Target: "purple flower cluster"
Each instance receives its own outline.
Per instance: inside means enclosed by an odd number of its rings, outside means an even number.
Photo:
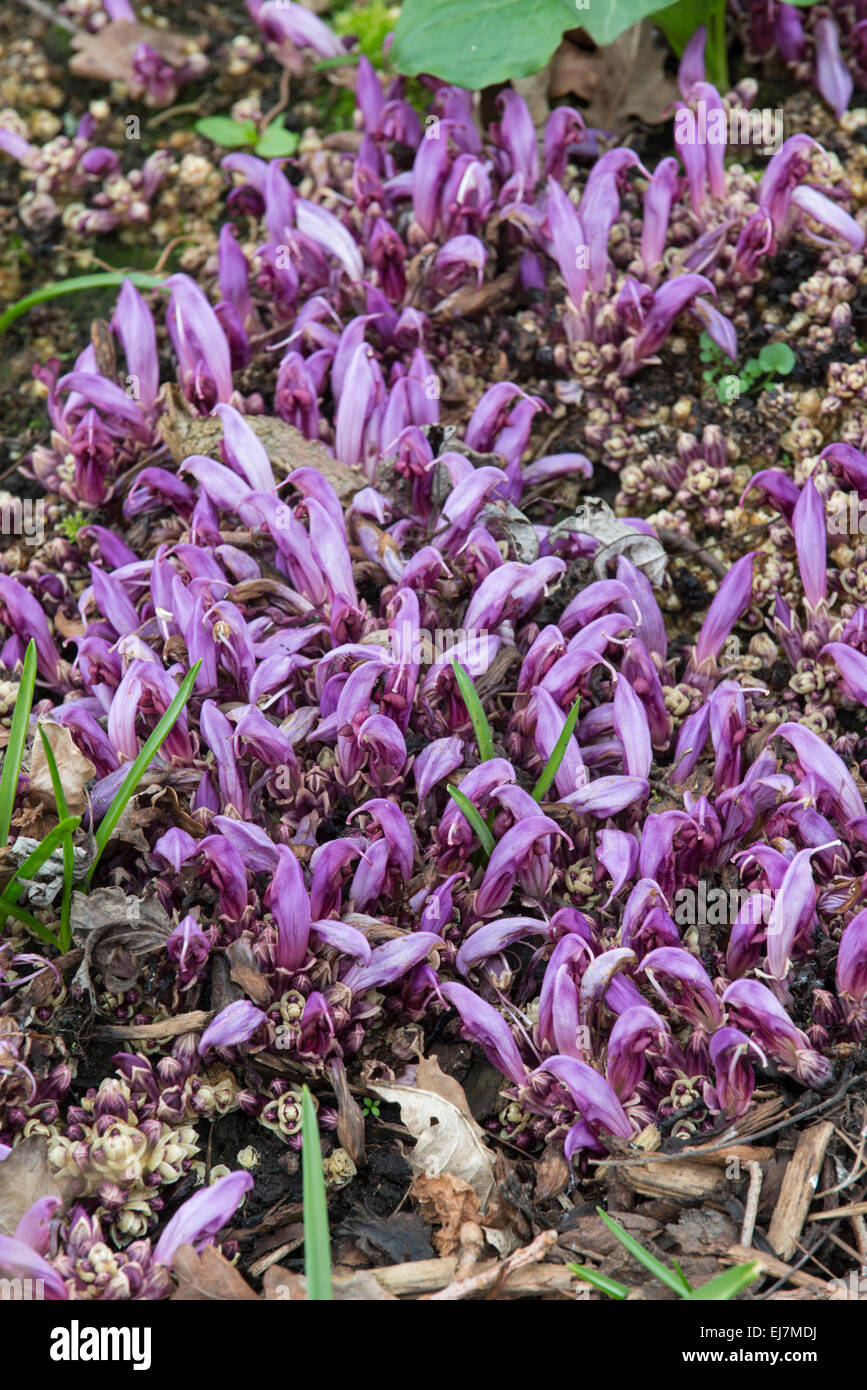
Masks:
[[[686,144],[650,172],[624,147],[600,155],[575,199],[567,163],[588,141],[580,114],[561,107],[548,120],[541,149],[522,98],[502,93],[500,118],[482,138],[466,92],[438,85],[427,122],[363,58],[358,68],[359,146],[353,157],[316,152],[295,165],[230,154],[230,208],[262,228],[251,251],[226,223],[216,257],[219,303],[186,275],[171,276],[165,326],[189,415],[220,422],[221,444],[174,465],[158,430],[165,399],[153,313],[127,283],[111,324],[126,363],[126,389],[103,373],[90,346],[66,375],[44,368],[53,436],[31,461],[46,489],[112,517],[55,546],[57,564],[0,574],[1,662],[14,669],[32,636],[51,713],[97,768],[91,808],[97,822],[194,662],[200,663],[193,695],[164,744],[153,771],[180,814],[168,828],[147,827],[147,848],[112,844],[100,869],[133,896],[150,886],[174,924],[159,969],[179,1012],[202,991],[216,959],[228,956],[240,985],[208,1025],[158,1060],[120,1053],[118,1074],[58,1115],[71,1077],[38,1095],[17,1025],[0,1016],[1,1134],[43,1133],[80,1202],[53,1270],[66,1292],[92,1280],[110,1296],[154,1296],[179,1242],[217,1232],[227,1213],[198,1193],[149,1249],[164,1187],[193,1167],[196,1121],[236,1107],[298,1146],[299,1094],[268,1062],[325,1077],[355,1056],[392,1069],[407,1057],[406,1028],[447,1013],[505,1079],[498,1129],[521,1148],[558,1141],[572,1160],[662,1119],[682,1138],[747,1111],[759,1070],[819,1089],[832,1079],[836,1046],[860,1040],[867,1025],[867,913],[857,909],[867,868],[867,809],[850,742],[825,739],[839,708],[867,701],[867,612],[827,566],[828,498],[842,483],[867,498],[867,456],[842,441],[825,448],[801,486],[779,468],[753,476],[798,564],[801,608],[778,595],[765,616],[767,551],[747,552],[726,573],[690,649],[670,649],[660,594],[638,560],[555,518],[553,487],[586,482],[594,467],[580,452],[529,457],[546,400],[503,378],[479,391],[460,436],[440,415],[443,386],[461,380],[463,310],[500,275],[547,315],[563,400],[588,396],[591,445],[627,412],[635,373],[655,358],[685,311],[734,359],[736,316],[782,243],[827,235],[857,252],[866,240],[839,187],[815,186],[816,142],[795,134],[772,156],[759,187],[714,144]],[[735,630],[756,635],[763,624],[797,671],[783,719],[765,683],[734,680],[727,649]],[[254,426],[265,413],[263,341],[276,339],[272,411],[322,449],[279,469]],[[318,21],[300,6],[249,5],[270,42],[325,51]],[[724,109],[692,45],[681,68],[682,106]],[[709,888],[739,895],[721,933],[682,909]],[[147,996],[113,994],[94,966],[100,1008],[118,1018],[154,1016]],[[483,745],[454,663],[474,680],[492,739]],[[343,467],[344,495],[309,458]],[[107,1259],[101,1228],[129,1250]],[[13,1238],[43,1259],[43,1235]],[[547,792],[536,785],[551,758],[557,765]],[[65,660],[60,635],[71,631],[75,661]]]

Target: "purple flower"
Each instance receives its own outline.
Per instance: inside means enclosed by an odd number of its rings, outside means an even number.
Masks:
[[[510,828],[495,846],[487,865],[482,883],[476,895],[475,910],[482,917],[507,903],[518,877],[525,890],[541,898],[547,895],[551,875],[550,848],[552,835],[558,835],[572,843],[552,819],[541,814],[526,817]]]
[[[548,198],[546,218],[553,256],[557,263],[566,285],[568,295],[575,308],[579,310],[587,285],[587,249],[585,235],[577,210],[556,180],[550,177],[547,184]]]
[[[683,949],[674,947],[662,947],[650,952],[643,960],[641,968],[647,975],[653,987],[670,1008],[686,1017],[695,1027],[703,1028],[712,1033],[723,1021],[722,1009],[709,976],[700,962]],[[656,974],[676,983],[671,997],[657,981]]]
[[[836,985],[839,996],[859,1006],[867,995],[867,909],[862,909],[848,923],[841,937],[838,951],[836,969]]]
[[[569,1091],[577,1112],[591,1129],[605,1131],[626,1139],[632,1135],[633,1128],[613,1088],[597,1071],[579,1059],[560,1056],[546,1058],[534,1072],[533,1077],[544,1071],[556,1077]]]
[[[721,998],[736,1020],[761,1047],[775,1058],[783,1070],[795,1076],[804,1084],[815,1088],[826,1084],[831,1075],[831,1065],[810,1047],[808,1037],[797,1028],[783,1007],[769,990],[757,981],[748,979],[739,979],[729,986]]]
[[[831,107],[838,121],[847,108],[853,89],[853,79],[840,54],[838,24],[828,15],[817,19],[814,26],[815,54],[815,74],[818,90]]]
[[[284,844],[277,847],[278,862],[264,899],[266,907],[271,911],[277,924],[277,941],[273,957],[278,967],[291,971],[299,970],[306,959],[311,921],[310,903],[299,862],[293,851]]]
[[[230,1047],[247,1041],[267,1019],[266,1014],[247,1000],[238,1000],[222,1009],[211,1022],[203,1034],[198,1045],[198,1051],[201,1056],[211,1047],[217,1048]]]
[[[176,1253],[181,1245],[193,1245],[197,1250],[214,1243],[214,1238],[227,1223],[254,1184],[252,1176],[243,1170],[228,1174],[211,1185],[188,1198],[166,1225],[154,1249],[153,1257],[156,1262],[170,1268]]]
[[[631,1098],[646,1071],[648,1049],[663,1047],[669,1030],[663,1019],[652,1008],[642,1005],[626,1009],[616,1020],[609,1035],[606,1063],[607,1080],[621,1101],[626,1102]]]
[[[722,581],[701,628],[695,649],[695,663],[699,668],[706,662],[715,661],[718,656],[724,642],[734,625],[748,608],[752,599],[752,576],[754,552],[750,552],[735,563]]]
[[[517,1085],[523,1084],[526,1078],[527,1071],[510,1028],[501,1014],[492,1006],[467,987],[458,983],[448,983],[440,986],[440,993],[447,1002],[457,1009],[462,1021],[464,1036],[480,1046],[490,1064]]]
[[[782,981],[788,972],[792,947],[796,940],[805,934],[814,916],[817,892],[810,863],[810,856],[841,842],[836,839],[828,844],[802,850],[795,854],[786,872],[782,883],[775,896],[773,909],[766,929],[768,971],[774,980]]]
[[[53,1301],[68,1300],[69,1294],[66,1284],[55,1268],[40,1254],[24,1241],[9,1235],[0,1235],[0,1272],[3,1278],[16,1279],[33,1279],[42,1281],[46,1299]]]
[[[211,943],[209,938],[191,915],[187,914],[170,933],[166,943],[166,951],[178,967],[178,981],[182,989],[188,988],[198,977],[210,953]]]
[[[632,361],[625,374],[629,374],[637,369],[645,359],[653,355],[667,338],[678,315],[701,293],[708,292],[715,297],[716,293],[713,284],[704,276],[688,272],[666,282],[654,292],[652,306],[645,319],[643,326],[634,340],[632,347]]]
[[[183,274],[175,274],[165,282],[172,290],[166,317],[168,331],[178,358],[180,384],[187,398],[204,413],[209,413],[215,403],[231,401],[233,387],[229,346],[219,320],[203,292],[191,278]]]
[[[735,1118],[745,1113],[749,1106],[755,1084],[754,1072],[748,1060],[750,1050],[755,1050],[764,1065],[765,1058],[755,1043],[740,1030],[729,1027],[722,1027],[714,1034],[710,1042],[710,1059],[714,1068],[716,1087],[705,1086],[704,1091],[705,1102],[711,1110],[721,1111],[731,1118]]]

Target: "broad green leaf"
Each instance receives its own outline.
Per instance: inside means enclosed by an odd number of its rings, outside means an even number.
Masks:
[[[398,72],[411,76],[426,73],[471,90],[533,74],[543,68],[559,44],[563,31],[584,24],[589,11],[577,11],[563,0],[404,0],[389,58]]]
[[[302,1181],[306,1291],[308,1301],[332,1301],[331,1266],[327,1204],[317,1117],[309,1089],[305,1084],[302,1093]]]
[[[571,23],[567,22],[563,28],[583,27],[598,46],[612,43],[620,34],[645,18],[656,13],[664,13],[668,6],[661,6],[654,0],[584,0],[584,4],[572,3],[568,0],[560,0],[571,17]],[[707,11],[707,0],[703,9]]]
[[[8,839],[35,686],[37,670],[37,654],[35,642],[31,639],[26,650],[11,723],[9,740],[6,749],[0,781],[0,848],[5,848]]]
[[[493,851],[495,843],[493,836],[477,809],[465,794],[457,788],[450,785],[446,789],[472,827],[480,841],[487,855],[490,856]]]
[[[119,272],[103,272],[70,278],[44,286],[9,306],[0,317],[0,334],[4,333],[11,323],[37,305],[68,294],[122,286],[127,279],[138,289],[158,289],[163,287],[166,277],[138,271]]]
[[[109,807],[95,835],[96,853],[87,875],[87,883],[91,880],[102,853],[126,806],[145,772],[174,725],[191,694],[201,665],[199,659],[185,677],[173,701],[145,743]]]
[[[678,0],[664,9],[656,9],[650,16],[652,21],[663,33],[677,56],[681,57],[687,43],[700,25],[705,25],[707,33],[705,52],[705,66],[707,78],[724,96],[729,86],[725,32],[726,11],[725,0]]]
[[[277,158],[289,156],[295,152],[300,140],[300,135],[287,130],[282,122],[274,121],[264,132],[255,145],[255,155],[264,158]]]
[[[783,376],[790,374],[796,363],[796,357],[790,346],[784,342],[775,342],[764,345],[759,354],[758,363],[763,371],[770,372]]]
[[[684,1297],[692,1301],[729,1301],[735,1298],[755,1280],[762,1272],[762,1267],[757,1261],[749,1264],[732,1268],[713,1278]]]
[[[480,700],[468,671],[454,658],[452,664],[458,686],[472,722],[481,761],[487,761],[494,757],[493,739],[491,730]]]
[[[195,129],[197,133],[223,147],[228,148],[255,144],[258,133],[256,125],[252,120],[238,122],[227,116],[221,115],[203,117],[195,122]]]
[[[597,1207],[597,1212],[603,1221],[634,1258],[644,1265],[652,1274],[681,1297],[685,1297],[693,1292],[691,1287],[682,1275],[670,1269],[643,1247],[615,1220],[608,1215],[602,1208]]]
[[[579,1264],[570,1264],[568,1267],[570,1271],[585,1281],[590,1283],[601,1292],[614,1299],[621,1301],[626,1299],[630,1292],[629,1287],[590,1268]]]
[[[581,699],[580,694],[576,699],[568,715],[563,728],[540,776],[531,793],[533,799],[540,802],[554,780],[561,764],[578,719]]]

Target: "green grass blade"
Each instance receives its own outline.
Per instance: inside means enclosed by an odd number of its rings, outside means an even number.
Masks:
[[[577,723],[581,700],[580,694],[576,699],[568,715],[563,728],[540,776],[531,793],[533,799],[540,802],[554,781]]]
[[[9,741],[7,745],[0,782],[0,848],[4,848],[8,841],[9,833],[34,692],[37,669],[37,655],[35,642],[31,639],[26,650],[19,687],[12,716]]]
[[[491,729],[470,675],[457,660],[453,659],[452,664],[458,686],[471,720],[475,734],[481,761],[487,761],[495,756]]]
[[[629,1287],[584,1265],[576,1264],[569,1264],[569,1270],[585,1281],[592,1284],[595,1288],[609,1297],[621,1301],[625,1300],[630,1292]]]
[[[125,272],[118,271],[97,273],[70,278],[44,286],[9,306],[0,317],[0,336],[4,333],[10,324],[36,306],[67,294],[122,286],[125,280],[129,280],[137,289],[158,289],[165,283],[166,276],[135,271]]]
[[[730,1301],[747,1288],[762,1272],[762,1267],[757,1261],[749,1264],[732,1268],[713,1278],[684,1297],[692,1301]]]
[[[644,1265],[652,1274],[681,1297],[689,1296],[693,1291],[683,1276],[671,1270],[636,1241],[622,1226],[602,1209],[597,1206],[597,1211],[603,1221],[634,1258]]]
[[[60,940],[64,952],[70,948],[71,942],[70,912],[74,878],[74,849],[72,835],[67,835],[62,842],[63,850],[64,881],[61,911],[61,927]],[[59,822],[68,817],[68,808],[54,752],[49,740],[42,726],[37,726],[42,743],[54,794]]]
[[[96,854],[87,875],[87,883],[91,880],[102,853],[125,808],[154,757],[161,747],[191,695],[201,664],[199,659],[188,673],[169,707],[144,745],[114,798],[95,835]]]
[[[493,836],[477,809],[465,794],[457,788],[450,785],[446,789],[472,827],[484,849],[489,858],[493,851],[495,844]]]
[[[331,1301],[332,1297],[330,1248],[327,1204],[317,1117],[309,1089],[305,1084],[302,1093],[302,1161],[303,1217],[305,1241],[305,1268],[308,1301]]]

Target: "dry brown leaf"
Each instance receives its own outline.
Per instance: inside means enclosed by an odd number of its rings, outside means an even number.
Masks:
[[[365,1124],[361,1108],[351,1095],[343,1063],[338,1060],[331,1064],[332,1079],[338,1102],[337,1134],[341,1144],[355,1164],[363,1163],[365,1156]]]
[[[73,893],[70,918],[73,937],[77,945],[84,945],[84,958],[75,977],[75,984],[86,989],[94,1000],[95,996],[91,973],[94,968],[103,973],[105,988],[115,992],[130,988],[138,972],[137,960],[151,952],[163,949],[172,927],[169,917],[157,899],[148,901],[128,895],[121,888],[102,888],[88,894]]]
[[[174,31],[126,21],[111,21],[95,33],[79,31],[72,40],[72,46],[76,51],[70,61],[70,72],[75,76],[89,80],[110,82],[130,80],[133,76],[133,59],[139,44],[146,43],[166,62],[174,67],[182,67],[191,54],[206,46],[206,39],[197,40]]]
[[[359,1270],[352,1273],[350,1277],[334,1289],[334,1301],[399,1301],[396,1296],[384,1289],[372,1272],[368,1270]]]
[[[93,763],[79,751],[68,728],[55,722],[45,719],[39,721],[39,727],[47,739],[54,755],[69,814],[74,815],[82,814],[86,808],[84,790],[87,784],[97,773]],[[36,737],[33,744],[30,768],[30,792],[38,800],[53,807],[55,802],[49,770],[41,738]]]
[[[12,1235],[21,1218],[33,1203],[46,1196],[62,1196],[61,1187],[49,1169],[46,1140],[41,1136],[31,1136],[18,1144],[0,1165],[0,1234]]]
[[[244,992],[256,1005],[262,1007],[271,1000],[271,991],[267,982],[256,965],[249,941],[242,937],[230,944],[226,950],[226,955],[230,963],[230,979],[239,985]]]
[[[437,1176],[447,1172],[468,1182],[475,1190],[481,1210],[485,1210],[494,1186],[494,1157],[484,1143],[485,1134],[480,1126],[453,1102],[434,1092],[420,1087],[373,1085],[369,1088],[387,1102],[399,1105],[403,1124],[416,1139],[416,1146],[407,1157],[414,1172]]]
[[[583,113],[588,126],[605,130],[622,129],[631,115],[650,125],[660,124],[665,118],[665,110],[679,95],[676,83],[664,73],[666,47],[654,41],[651,24],[644,22],[625,31],[612,43],[591,51],[565,39],[552,59],[549,95],[553,102],[574,95],[586,103]]]
[[[416,1077],[418,1086],[441,1096],[459,1109],[471,1122],[475,1120],[470,1108],[463,1088],[456,1078],[446,1073],[441,1069],[437,1055],[433,1054],[429,1057],[419,1056]]]
[[[172,1301],[258,1301],[258,1296],[235,1267],[211,1245],[197,1253],[192,1245],[181,1245],[175,1255],[171,1266],[178,1281],[178,1287],[172,1295]]]
[[[461,1246],[460,1236],[461,1228],[464,1222],[479,1222],[479,1199],[474,1189],[469,1183],[447,1172],[436,1177],[420,1174],[414,1178],[410,1191],[419,1204],[421,1215],[426,1222],[440,1228],[434,1233],[433,1244],[440,1256],[449,1256],[457,1253]]]

